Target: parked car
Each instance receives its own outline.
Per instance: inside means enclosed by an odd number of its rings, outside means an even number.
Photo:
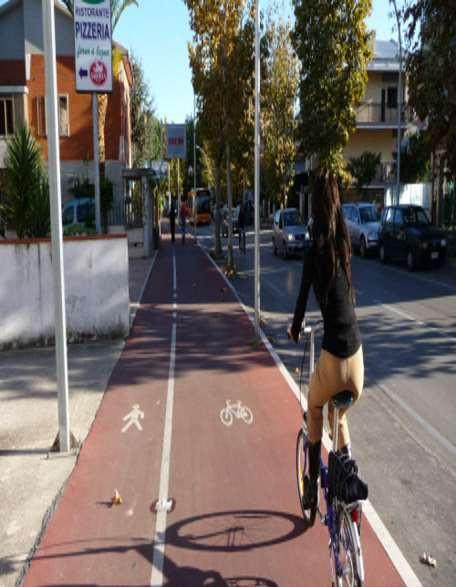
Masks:
[[[77,198],[69,201],[64,204],[62,214],[62,219],[63,229],[67,229],[75,227],[88,228],[95,226],[95,198],[85,197],[83,198]]]
[[[380,227],[380,217],[374,204],[362,202],[342,204],[343,213],[351,241],[352,247],[359,250],[361,256],[366,257],[370,251],[378,249],[378,235]]]
[[[296,208],[285,208],[277,211],[274,216],[272,240],[273,254],[276,255],[279,253],[285,258],[294,253],[302,253],[311,243],[309,231],[306,225],[303,223],[298,211]]]
[[[381,261],[385,263],[390,259],[405,260],[410,271],[421,265],[429,263],[436,265],[442,265],[445,261],[447,250],[447,241],[443,232],[431,224],[425,211],[422,207],[414,205],[397,205],[387,207],[383,212],[379,237],[379,253]]]

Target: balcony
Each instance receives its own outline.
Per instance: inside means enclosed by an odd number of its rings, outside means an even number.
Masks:
[[[391,108],[387,107],[385,103],[362,102],[359,107],[356,114],[356,122],[358,128],[397,128],[397,116],[398,114],[397,107]],[[410,119],[408,107],[404,104],[402,110],[402,125],[405,126]]]

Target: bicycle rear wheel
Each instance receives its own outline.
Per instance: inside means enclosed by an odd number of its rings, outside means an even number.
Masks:
[[[340,523],[339,534],[339,549],[338,556],[341,569],[341,573],[338,577],[336,571],[336,565],[334,552],[332,548],[330,550],[331,561],[332,581],[333,587],[364,587],[364,567],[361,543],[357,523],[353,521],[351,514],[351,510],[342,504],[338,506]]]
[[[304,490],[305,476],[309,477],[309,468],[307,446],[308,442],[307,435],[304,434],[303,429],[300,429],[297,437],[296,448],[296,474],[297,478],[298,494],[302,512],[305,523],[309,526],[313,526],[315,521],[317,507],[306,509],[304,508],[302,499],[304,494]]]

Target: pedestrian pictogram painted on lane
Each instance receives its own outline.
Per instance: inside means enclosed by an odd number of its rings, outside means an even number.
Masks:
[[[144,412],[140,408],[139,404],[134,404],[132,410],[127,415],[123,417],[123,421],[127,423],[125,425],[122,429],[122,433],[125,433],[130,427],[134,425],[139,431],[143,430],[140,420],[144,420]]]

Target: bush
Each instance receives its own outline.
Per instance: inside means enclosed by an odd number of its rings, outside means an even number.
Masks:
[[[33,238],[46,237],[50,230],[50,217],[49,188],[43,165],[41,153],[39,146],[29,129],[24,126],[17,130],[13,137],[8,141],[5,165],[6,186],[4,202],[0,211],[4,217],[7,224],[14,227],[19,238]]]

